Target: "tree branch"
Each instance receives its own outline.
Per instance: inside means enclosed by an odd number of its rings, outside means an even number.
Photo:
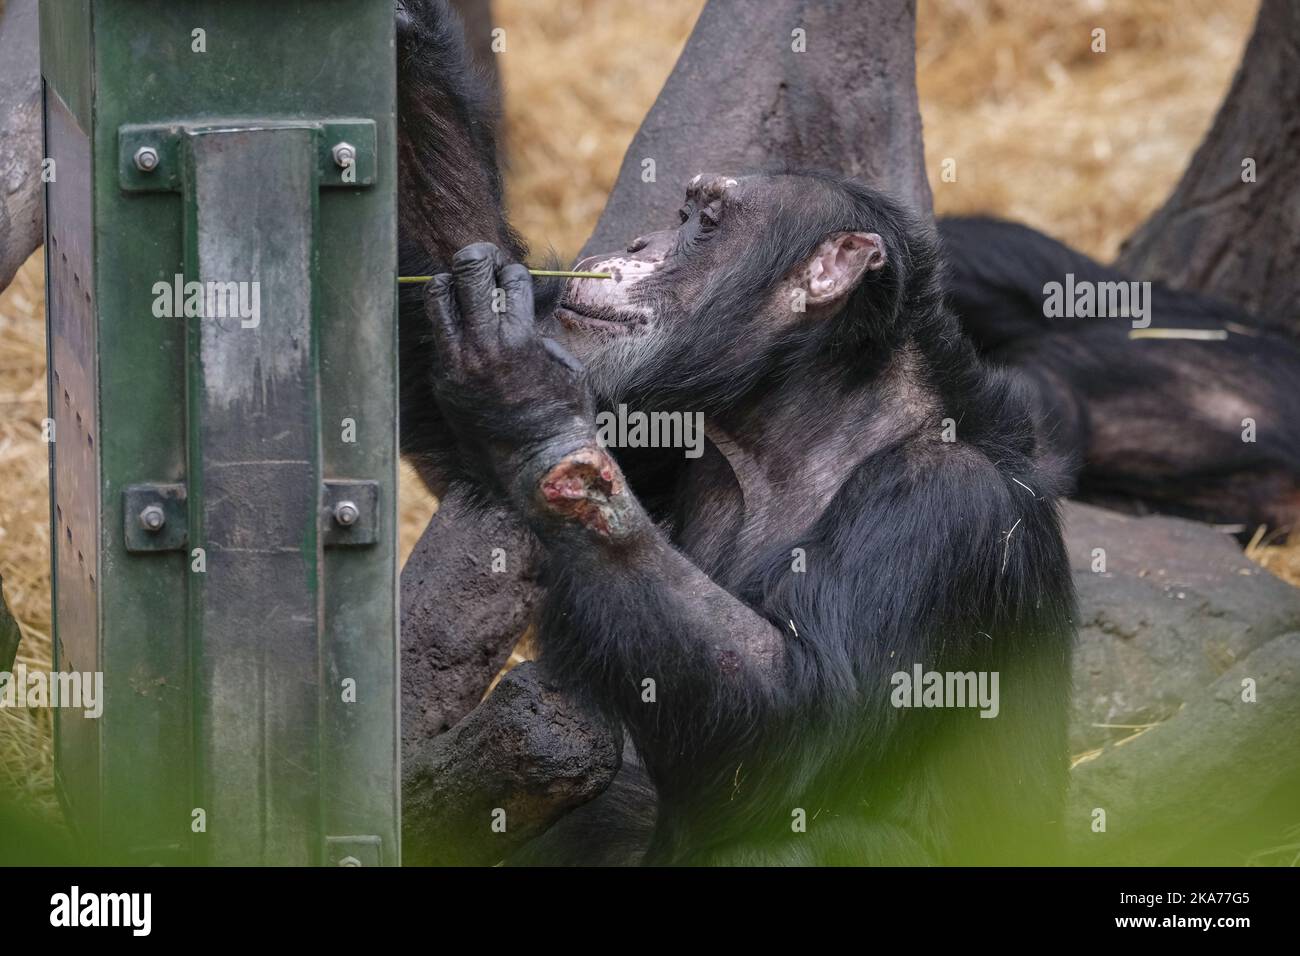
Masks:
[[[1300,255],[1300,167],[1295,161],[1300,149],[1300,5],[1291,0],[1264,0],[1238,72],[1213,124],[1173,193],[1156,213],[1126,241],[1117,264],[1131,274],[1220,297],[1254,313],[1267,326],[1300,335],[1300,271],[1294,267]],[[1252,160],[1257,181],[1243,181],[1243,161]]]
[[[915,0],[710,0],[703,10],[681,56],[624,157],[621,173],[583,255],[619,247],[637,235],[672,223],[687,181],[698,172],[731,173],[770,167],[818,168],[856,177],[912,205],[923,218],[932,216],[931,194],[926,176],[915,74]],[[646,160],[653,160],[654,181],[645,182]],[[804,30],[805,52],[795,52],[799,30]]]
[[[506,675],[491,695],[450,731],[424,745],[403,762],[403,857],[409,865],[468,865],[496,863],[545,830],[567,812],[593,799],[609,785],[620,767],[621,735],[596,712],[545,684],[534,664],[524,663]]]
[[[531,534],[512,513],[502,508],[488,513],[472,510],[460,494],[453,492],[444,499],[403,569],[401,581],[402,689],[403,753],[418,753],[429,740],[447,731],[478,704],[485,690],[508,659],[512,648],[523,634],[542,590],[537,580],[539,551]],[[502,571],[494,571],[494,550],[498,551]]]
[[[37,0],[8,0],[0,9],[0,291],[7,287],[18,269],[43,241],[43,201],[41,185],[42,131]]]

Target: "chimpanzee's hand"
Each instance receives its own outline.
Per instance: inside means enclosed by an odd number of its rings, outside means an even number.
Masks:
[[[435,276],[426,290],[426,306],[433,328],[437,358],[434,374],[435,396],[462,448],[477,459],[497,481],[502,492],[511,493],[536,470],[594,442],[593,404],[579,363],[557,343],[538,334],[534,321],[532,279],[524,265],[508,262],[498,248],[487,242],[464,247],[453,258],[452,273]]]

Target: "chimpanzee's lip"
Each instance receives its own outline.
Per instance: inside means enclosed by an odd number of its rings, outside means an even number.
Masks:
[[[637,325],[645,323],[644,317],[634,313],[625,313],[604,307],[593,308],[580,305],[566,299],[560,303],[556,310],[556,317],[567,326],[582,326],[599,329],[626,331]]]

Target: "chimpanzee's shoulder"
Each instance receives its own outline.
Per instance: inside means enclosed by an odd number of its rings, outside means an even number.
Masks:
[[[957,440],[950,442],[926,439],[908,444],[905,456],[908,483],[916,493],[937,508],[946,502],[952,510],[998,517],[1022,512],[1028,503],[1053,502],[1058,495],[1058,485],[1053,474],[1034,457],[1015,445]]]
[[[983,600],[1006,604],[1004,592],[1025,589],[1036,596],[1069,590],[1068,564],[1059,519],[1056,485],[1017,441],[996,439],[996,430],[978,440],[968,436],[945,441],[941,432],[926,427],[863,460],[825,515],[820,529],[848,574],[875,573],[870,569],[907,567],[915,585],[939,593],[951,593],[952,588],[973,588]]]
[[[991,449],[966,441],[912,440],[882,450],[862,462],[818,527],[820,553],[856,607],[871,611],[872,627],[881,632],[904,633],[922,626],[946,626],[954,621],[976,622],[981,629],[1045,615],[1058,622],[1068,619],[1073,589],[1055,496],[1045,493],[1038,476],[1025,456],[998,459]]]

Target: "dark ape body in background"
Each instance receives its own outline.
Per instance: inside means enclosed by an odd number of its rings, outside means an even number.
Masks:
[[[1131,321],[1128,317],[1046,318],[1044,285],[1071,277],[1076,286],[1131,283],[1134,279],[1027,227],[984,218],[949,218],[938,223],[948,265],[949,302],[984,358],[1021,373],[1034,389],[1043,439],[1059,457],[1074,464],[1078,497],[1123,510],[1148,510],[1241,527],[1247,536],[1262,524],[1270,530],[1296,528],[1300,515],[1300,344],[1284,333],[1262,327],[1247,314],[1225,302],[1152,282],[1146,307],[1152,329],[1226,330],[1226,340],[1130,339]]]

